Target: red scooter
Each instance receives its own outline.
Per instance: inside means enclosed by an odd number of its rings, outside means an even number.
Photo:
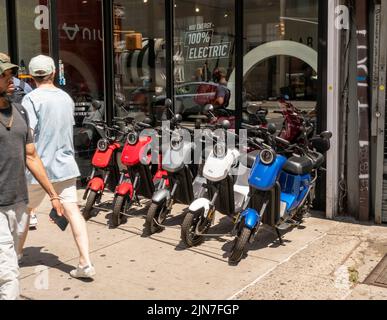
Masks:
[[[277,111],[274,113],[282,113],[284,117],[284,122],[279,137],[288,141],[291,143],[302,142],[298,140],[304,135],[308,138],[312,137],[314,133],[314,128],[312,124],[309,120],[305,119],[306,112],[302,111],[297,108],[291,103],[282,98],[278,101],[283,111]]]
[[[161,161],[159,161],[157,172],[152,176],[150,146],[152,142],[152,137],[148,136],[140,136],[139,132],[144,129],[151,128],[150,121],[142,122],[135,122],[133,119],[127,118],[129,124],[129,132],[127,136],[126,142],[122,152],[121,163],[126,169],[121,172],[120,182],[116,188],[111,223],[112,227],[118,227],[121,223],[122,217],[133,203],[139,203],[139,195],[151,199],[155,189],[155,184],[168,174],[161,170]]]
[[[93,168],[83,199],[87,199],[85,207],[83,211],[83,215],[86,220],[90,220],[92,210],[95,204],[99,204],[109,177],[115,168],[115,160],[117,151],[119,151],[121,147],[120,142],[124,133],[121,131],[119,126],[108,127],[104,121],[92,121],[95,125],[104,130],[105,134],[105,138],[99,140],[97,146],[95,153],[92,159],[92,164]]]

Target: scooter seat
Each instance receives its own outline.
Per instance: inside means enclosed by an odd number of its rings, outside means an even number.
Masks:
[[[247,154],[247,166],[250,170],[252,168],[256,159],[260,152],[259,150],[254,150],[256,151],[253,151]]]
[[[312,155],[313,160],[314,164],[314,169],[317,169],[322,166],[325,160],[324,156],[320,153],[316,152],[316,153]]]
[[[310,173],[313,170],[314,166],[314,161],[313,163],[310,159],[303,157],[292,157],[288,159],[283,168],[285,172],[295,175],[302,175]]]

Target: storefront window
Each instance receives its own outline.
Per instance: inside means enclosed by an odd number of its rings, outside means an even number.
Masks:
[[[19,72],[19,77],[27,81],[31,86],[35,86],[31,78],[28,74],[28,65],[31,58],[39,54],[49,54],[49,17],[48,0],[16,0],[16,5],[17,27],[18,33],[17,37],[18,41],[18,53],[19,59],[18,63],[20,67]]]
[[[103,33],[102,0],[90,0],[86,1],[74,0],[57,1],[57,12],[59,39],[58,85],[71,96],[75,103],[75,114],[74,143],[77,161],[83,178],[90,174],[90,160],[95,151],[98,140],[102,138],[102,133],[92,121],[105,120],[104,83]]]
[[[261,0],[245,0],[244,40],[244,96],[243,121],[248,122],[261,122],[257,114],[259,110],[267,111],[266,119],[270,122],[274,122],[280,130],[284,120],[281,114],[285,105],[280,103],[284,99],[295,107],[308,112],[310,117],[313,118],[317,99],[317,74],[318,22],[318,1],[300,0],[275,0],[270,2]]]
[[[115,116],[130,116],[140,121],[147,117],[159,121],[165,117],[164,105],[166,81],[165,20],[165,4],[164,0],[145,1],[141,0],[120,0],[114,2],[114,47],[115,57],[114,61],[115,73]]]
[[[6,11],[6,7],[5,0],[0,0],[0,52],[7,53],[8,53],[8,49],[7,26]]]
[[[174,45],[174,59],[175,67],[174,74],[175,96],[175,111],[182,114],[184,120],[192,122],[201,121],[205,118],[204,113],[204,107],[208,104],[214,105],[217,121],[227,118],[235,127],[234,106],[235,97],[229,88],[228,81],[234,69],[235,35],[234,11],[235,1],[227,0],[207,2],[202,2],[187,0],[175,0],[174,5],[175,14],[174,29],[175,36]]]

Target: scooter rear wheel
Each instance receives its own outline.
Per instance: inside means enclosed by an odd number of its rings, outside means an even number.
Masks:
[[[196,227],[197,229],[198,224],[207,223],[202,221],[201,216],[202,215],[195,214],[191,212],[188,212],[183,222],[181,229],[181,238],[186,245],[187,247],[191,247],[200,245],[204,240],[204,236],[196,235],[195,233]],[[206,233],[208,230],[210,225],[206,225],[202,228],[201,232]]]
[[[251,235],[251,230],[245,227],[244,227],[237,238],[236,237],[235,242],[229,258],[229,263],[232,264],[236,264],[240,262],[247,248],[247,245]]]
[[[92,211],[98,195],[99,194],[95,191],[91,190],[90,192],[89,190],[89,194],[87,198],[86,204],[83,211],[83,216],[86,221],[88,221],[91,217],[92,219]]]
[[[161,204],[152,203],[148,211],[146,218],[145,226],[145,230],[148,235],[150,235],[154,234],[163,230],[163,228],[158,225],[155,220],[158,220],[159,218],[160,213],[164,210],[166,210],[165,205],[165,203]]]
[[[116,228],[117,227],[121,224],[122,211],[125,205],[126,200],[125,196],[116,196],[114,203],[112,215],[111,222],[112,227]]]

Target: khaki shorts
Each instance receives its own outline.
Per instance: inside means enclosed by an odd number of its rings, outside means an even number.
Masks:
[[[52,183],[54,188],[56,192],[60,198],[62,203],[77,203],[78,201],[77,191],[76,184],[76,179],[72,179],[61,182]],[[39,207],[47,195],[43,188],[39,185],[29,185],[28,188],[29,197],[29,201],[28,208],[33,209]]]

